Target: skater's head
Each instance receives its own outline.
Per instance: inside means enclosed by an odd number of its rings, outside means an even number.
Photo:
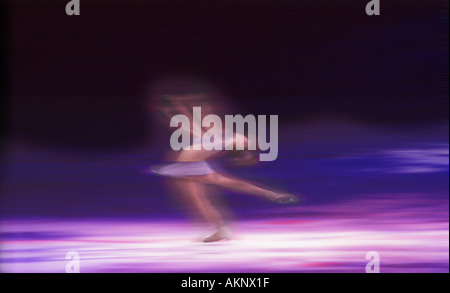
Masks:
[[[218,90],[203,79],[189,75],[175,75],[163,78],[152,83],[147,94],[148,107],[151,113],[161,119],[170,120],[174,115],[181,114],[192,113],[192,107],[202,107],[202,115],[215,114],[220,115],[220,111],[223,107],[219,105],[223,99]]]

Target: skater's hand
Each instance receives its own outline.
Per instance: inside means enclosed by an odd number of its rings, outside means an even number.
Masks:
[[[256,165],[258,161],[255,155],[251,152],[247,150],[241,150],[243,151],[234,150],[232,156],[233,154],[233,158],[231,161],[233,165],[238,166],[251,166]]]

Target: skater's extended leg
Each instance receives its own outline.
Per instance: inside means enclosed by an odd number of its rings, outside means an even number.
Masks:
[[[290,194],[285,193],[277,191],[264,187],[257,185],[246,180],[224,175],[218,173],[215,173],[202,176],[192,176],[193,180],[200,182],[217,185],[223,187],[234,190],[240,191],[246,193],[257,195],[276,201],[280,203],[291,203],[299,201],[297,198]]]

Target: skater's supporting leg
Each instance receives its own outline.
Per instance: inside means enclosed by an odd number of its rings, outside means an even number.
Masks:
[[[216,228],[217,232],[213,236],[209,237],[203,241],[208,242],[218,241],[224,239],[230,239],[230,233],[217,209],[212,205],[205,192],[205,187],[203,183],[187,179],[177,179],[176,183],[182,193],[187,195],[190,200],[191,200],[202,215],[208,222]]]

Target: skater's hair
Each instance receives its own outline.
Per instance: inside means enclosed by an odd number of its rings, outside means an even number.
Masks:
[[[161,95],[159,101],[161,105],[173,105],[180,104],[196,106],[200,106],[211,103],[214,99],[212,95],[210,95],[203,93],[195,93],[191,94],[187,94],[169,95],[167,94]]]
[[[217,87],[212,85],[207,78],[195,76],[188,74],[177,74],[164,77],[152,82],[148,87],[146,94],[147,108],[150,108],[152,112],[157,112],[162,113],[161,108],[167,113],[171,106],[175,112],[177,107],[189,107],[192,112],[192,107],[202,107],[202,114],[206,115],[211,114],[221,115],[225,110],[225,105],[228,105],[220,91]]]

